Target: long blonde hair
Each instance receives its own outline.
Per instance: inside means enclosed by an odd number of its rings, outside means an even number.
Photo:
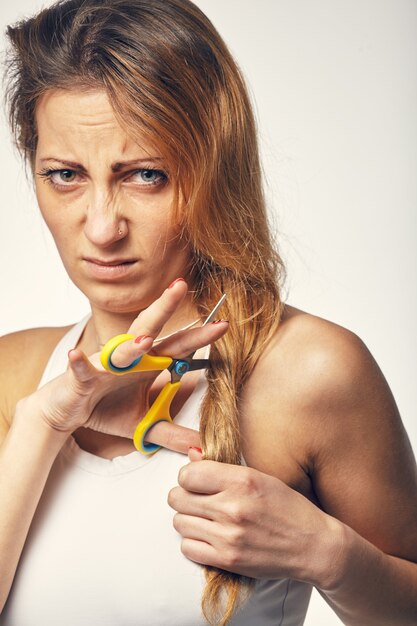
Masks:
[[[206,16],[190,0],[64,0],[9,28],[7,32],[11,44],[6,69],[8,84],[6,93],[11,125],[17,145],[28,162],[33,166],[37,140],[35,113],[39,97],[49,89],[100,88],[106,90],[118,119],[131,135],[141,133],[161,153],[175,192],[175,218],[182,226],[182,235],[193,250],[191,272],[195,302],[203,317],[223,293],[229,294],[221,314],[230,321],[229,331],[212,349],[207,391],[201,409],[201,439],[205,458],[240,465],[239,404],[242,388],[266,344],[278,326],[282,309],[278,285],[284,274],[282,261],[275,249],[268,227],[255,123],[249,97],[241,73],[221,37]],[[209,623],[223,626],[228,623],[243,591],[251,586],[250,580],[233,573],[206,566],[206,583],[202,600],[203,612]]]

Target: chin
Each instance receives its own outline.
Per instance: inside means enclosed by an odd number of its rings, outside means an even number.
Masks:
[[[93,287],[89,286],[81,289],[89,301],[92,308],[98,308],[110,313],[121,314],[136,314],[150,305],[160,296],[165,287],[165,283],[161,281],[158,286],[152,285],[148,287],[140,283],[134,286],[130,286],[118,284],[111,285],[107,284]]]

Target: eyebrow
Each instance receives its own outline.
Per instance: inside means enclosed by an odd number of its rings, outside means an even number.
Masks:
[[[134,159],[126,161],[118,161],[111,164],[111,169],[113,173],[117,173],[124,168],[132,165],[147,164],[153,162],[162,162],[162,157],[150,157],[148,158],[142,158]],[[77,169],[83,172],[87,171],[83,165],[79,163],[50,156],[51,157],[44,157],[40,159],[41,163],[48,161],[54,161],[75,169]]]

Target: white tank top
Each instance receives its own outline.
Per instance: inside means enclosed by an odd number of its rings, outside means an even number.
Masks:
[[[0,619],[1,626],[206,626],[200,607],[204,578],[203,568],[183,557],[180,548],[181,538],[172,525],[174,511],[167,505],[167,493],[177,482],[178,470],[189,460],[183,455],[162,448],[154,456],[145,456],[136,451],[110,460],[83,451],[70,436],[54,463],[30,529],[8,600]],[[229,626],[302,626],[306,614],[312,587],[305,583],[289,579],[257,581],[253,593],[232,620]],[[39,386],[66,371],[68,350],[76,345],[87,322],[88,316],[71,329],[61,340],[52,354]],[[199,428],[199,406],[207,383],[203,374],[195,390],[176,417],[176,423],[195,429]]]

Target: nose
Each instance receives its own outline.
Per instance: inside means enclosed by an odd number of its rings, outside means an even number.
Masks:
[[[105,248],[124,238],[127,234],[127,223],[116,207],[115,198],[109,198],[109,196],[105,191],[95,190],[91,195],[87,206],[84,227],[84,232],[87,239],[97,247]]]

